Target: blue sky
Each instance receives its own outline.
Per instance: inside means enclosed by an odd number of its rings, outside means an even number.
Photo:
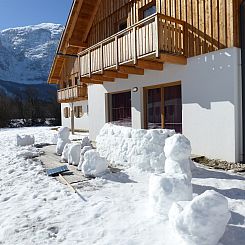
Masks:
[[[0,30],[8,28],[29,25],[37,24],[42,23],[50,23],[65,24],[71,5],[73,1],[71,0],[0,0]]]

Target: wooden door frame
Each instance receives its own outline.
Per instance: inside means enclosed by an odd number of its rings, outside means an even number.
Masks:
[[[150,86],[143,87],[143,97],[144,121],[144,129],[148,129],[148,120],[147,111],[148,93],[147,93],[149,89],[155,89],[160,88],[161,90],[161,102],[164,100],[164,88],[169,87],[181,85],[181,81],[176,81],[174,82],[169,82],[167,83]],[[162,104],[162,102],[161,105],[161,125],[163,129],[164,127],[164,108]]]

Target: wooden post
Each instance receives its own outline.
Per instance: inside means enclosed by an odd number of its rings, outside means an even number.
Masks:
[[[73,136],[74,134],[74,105],[72,102],[71,111],[71,130]]]
[[[118,36],[115,36],[115,56],[116,70],[118,70],[119,66],[119,62],[118,57],[119,59],[118,54]]]
[[[188,53],[188,32],[187,25],[188,24],[184,23],[183,30],[183,55],[187,57]]]
[[[91,69],[92,71],[91,66],[91,51],[89,50],[88,54],[89,58],[88,56],[89,62],[88,61],[89,70],[89,77],[91,77]]]
[[[101,72],[103,75],[104,71],[104,67],[103,54],[103,45],[102,43],[100,47],[101,51]]]
[[[156,45],[156,58],[159,58],[160,57],[159,42],[159,26],[158,19],[158,15],[156,15],[155,18],[156,34],[156,41],[155,39]]]
[[[136,27],[133,27],[133,45],[134,51],[133,49],[134,59],[134,64],[137,64],[137,44],[136,31]]]

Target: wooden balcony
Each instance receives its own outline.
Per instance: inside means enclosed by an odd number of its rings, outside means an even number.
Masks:
[[[78,85],[74,86],[58,90],[57,93],[57,97],[58,103],[66,103],[78,101],[83,100],[87,100],[87,86],[81,85]]]
[[[80,63],[80,74],[84,83],[94,83],[113,82],[115,78],[127,78],[128,74],[144,75],[144,69],[159,70],[163,70],[163,62],[182,64],[187,64],[186,54],[187,44],[186,36],[187,31],[185,22],[160,14],[154,14],[129,27],[79,53]]]

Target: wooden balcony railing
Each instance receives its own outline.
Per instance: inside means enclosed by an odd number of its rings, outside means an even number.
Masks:
[[[87,99],[87,87],[83,85],[78,85],[74,86],[58,90],[57,93],[57,98],[59,103],[74,102],[79,100],[83,100]]]
[[[144,19],[122,31],[121,31],[102,41],[79,53],[81,74],[82,77],[90,76],[95,73],[102,73],[103,75],[104,70],[111,69],[118,69],[119,65],[130,63],[136,64],[138,59],[146,58],[148,56],[152,56],[159,59],[161,53],[166,53],[172,55],[178,55],[185,56],[186,50],[186,42],[185,38],[186,34],[186,29],[185,22],[178,20],[174,18],[157,13]]]

